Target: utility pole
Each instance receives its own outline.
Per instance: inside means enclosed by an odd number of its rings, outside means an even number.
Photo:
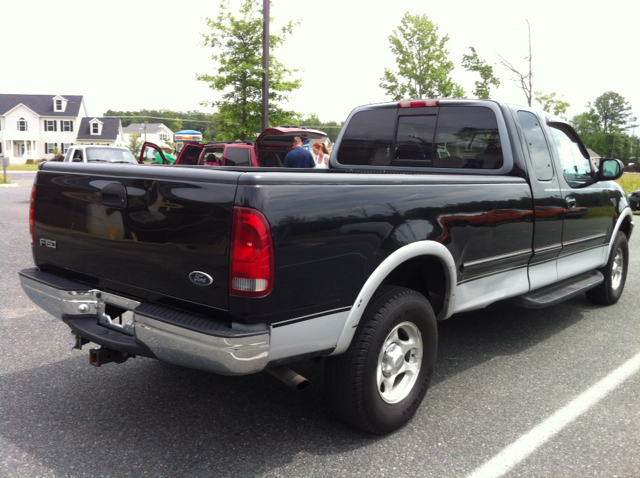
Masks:
[[[270,45],[269,36],[269,31],[270,15],[269,10],[270,4],[270,0],[263,0],[263,56],[262,60],[263,74],[262,103],[262,132],[269,127],[269,49]]]

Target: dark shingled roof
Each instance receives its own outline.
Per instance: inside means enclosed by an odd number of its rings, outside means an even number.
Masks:
[[[78,117],[81,104],[83,99],[83,95],[30,95],[8,94],[0,94],[0,115],[4,115],[19,104],[23,104],[40,116],[63,117]],[[68,101],[65,112],[55,112],[53,109],[53,97],[60,96]]]
[[[81,121],[78,131],[77,139],[80,140],[94,141],[107,140],[116,140],[119,131],[120,119],[112,117],[84,117]],[[103,123],[102,134],[98,135],[92,135],[90,129],[90,120],[97,119]]]

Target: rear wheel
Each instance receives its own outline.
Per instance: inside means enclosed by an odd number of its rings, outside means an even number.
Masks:
[[[434,370],[437,348],[437,326],[434,312],[424,296],[413,290],[397,287],[384,287],[372,299],[361,321],[350,347],[344,354],[328,358],[326,366],[327,395],[332,406],[340,418],[349,424],[369,433],[380,434],[388,433],[401,427],[412,418],[425,395]]]
[[[611,305],[617,302],[622,294],[626,280],[628,265],[628,242],[625,234],[618,231],[611,253],[610,259],[606,266],[599,270],[605,276],[605,280],[598,286],[586,292],[586,296],[590,302],[603,305]]]

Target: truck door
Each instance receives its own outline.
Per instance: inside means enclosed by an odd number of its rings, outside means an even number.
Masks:
[[[140,152],[140,156],[137,161],[141,164],[145,163],[160,164],[170,164],[165,158],[163,153],[159,146],[153,143],[149,142],[144,142],[141,148]]]
[[[559,280],[600,267],[606,257],[606,247],[612,234],[616,211],[615,212],[616,201],[610,194],[610,189],[605,182],[596,182],[592,164],[587,151],[577,134],[569,125],[562,123],[549,123],[549,128],[552,140],[552,150],[554,154],[556,167],[560,172],[559,177],[561,192],[565,209],[562,238],[562,249],[558,262],[558,276]]]
[[[525,155],[529,157],[530,170],[529,175],[534,202],[534,230],[532,247],[534,252],[529,264],[529,280],[531,289],[535,289],[558,281],[557,260],[562,248],[562,236],[564,211],[563,202],[558,175],[554,166],[549,145],[551,138],[547,138],[538,116],[532,112],[521,110],[516,114],[526,143]]]

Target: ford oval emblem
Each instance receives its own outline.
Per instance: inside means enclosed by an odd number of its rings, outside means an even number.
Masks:
[[[211,285],[213,282],[213,278],[209,275],[203,272],[199,271],[192,271],[189,275],[191,282],[199,286],[203,286],[203,287]]]

